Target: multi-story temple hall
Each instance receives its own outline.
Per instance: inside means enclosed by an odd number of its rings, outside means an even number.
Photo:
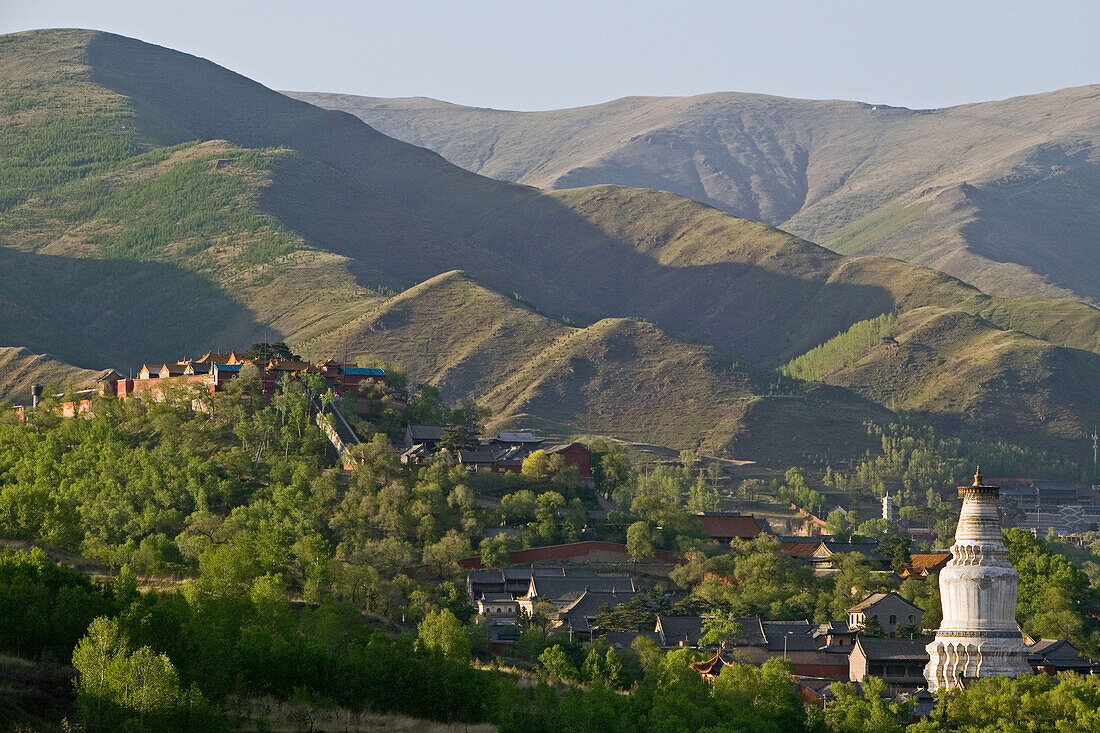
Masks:
[[[1028,651],[1015,618],[1018,587],[1018,574],[1008,561],[996,504],[1000,488],[985,485],[979,468],[972,485],[958,487],[963,504],[952,550],[952,559],[939,575],[943,619],[934,641],[926,647],[931,658],[924,673],[930,690],[957,689],[973,678],[999,676],[1015,677],[1033,672],[1027,661]]]

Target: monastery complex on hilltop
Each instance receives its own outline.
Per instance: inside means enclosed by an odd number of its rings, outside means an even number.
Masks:
[[[339,396],[358,390],[362,383],[381,384],[386,379],[385,371],[379,368],[352,366],[332,360],[316,363],[297,360],[247,359],[233,351],[227,352],[210,352],[196,360],[182,360],[172,363],[144,364],[136,378],[125,377],[114,370],[107,370],[96,379],[96,387],[78,391],[62,398],[60,405],[61,414],[66,417],[89,412],[94,396],[114,396],[120,399],[145,396],[161,401],[169,389],[193,386],[210,393],[221,392],[227,383],[238,376],[243,365],[250,364],[258,368],[262,394],[272,396],[280,379],[290,375],[319,374],[323,376],[328,388]],[[32,409],[41,397],[41,386],[32,388]],[[21,405],[14,408],[19,419],[24,419],[26,406]]]

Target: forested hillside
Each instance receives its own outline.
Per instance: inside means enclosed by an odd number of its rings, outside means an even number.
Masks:
[[[545,473],[471,474],[445,449],[421,466],[400,463],[381,432],[354,450],[355,467],[346,471],[310,417],[311,379],[286,379],[269,402],[260,400],[258,375],[244,373],[195,412],[188,392],[168,393],[162,402],[97,398],[87,419],[62,419],[47,403],[21,423],[0,414],[0,531],[6,543],[35,549],[0,549],[0,672],[5,685],[0,707],[3,722],[37,730],[172,731],[354,726],[361,714],[397,713],[441,722],[492,723],[502,731],[758,730],[773,733],[900,733],[910,721],[908,703],[884,703],[875,679],[860,692],[842,684],[827,712],[802,703],[789,661],[776,657],[759,666],[733,662],[712,685],[688,666],[710,655],[687,648],[660,649],[647,632],[629,645],[613,646],[603,638],[578,643],[539,612],[520,627],[506,665],[497,665],[487,626],[467,600],[461,559],[473,556],[494,567],[512,550],[573,541],[594,531],[604,541],[626,542],[636,570],[658,549],[671,550],[687,560],[626,604],[599,610],[595,623],[609,631],[652,632],[656,615],[705,616],[707,633],[737,634],[721,624],[732,618],[839,620],[867,593],[895,590],[924,610],[931,626],[939,607],[936,576],[899,580],[858,553],[838,553],[835,572],[818,577],[769,534],[723,546],[702,532],[693,512],[721,506],[716,472],[674,463],[638,467],[624,450],[599,440],[591,443],[596,485],[582,485],[564,461]],[[1089,654],[1097,648],[1096,532],[1073,546],[1016,529],[1006,533],[1010,560],[1021,575],[1018,621],[1030,635],[1070,639]],[[939,440],[930,431],[882,433],[884,453],[828,480],[855,495],[882,480],[917,503],[905,505],[911,515],[932,518],[941,542],[949,540],[959,510],[938,493],[977,454],[1001,466],[1014,455],[1033,465],[1053,458],[1031,450]],[[1000,731],[1022,704],[1045,726],[1090,720],[1096,678],[1069,674],[1057,688],[1047,675],[970,686],[912,731]],[[781,481],[746,480],[737,494],[813,497],[802,468],[792,466]],[[424,389],[408,402],[408,420],[429,420],[450,410]],[[1018,704],[985,709],[999,693]],[[857,529],[876,532],[882,520],[869,520]],[[594,491],[615,507],[604,514]],[[882,547],[898,547],[895,536],[883,535]]]

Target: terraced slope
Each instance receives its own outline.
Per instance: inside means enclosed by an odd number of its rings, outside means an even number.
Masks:
[[[798,100],[750,94],[720,93],[684,98],[628,98],[584,108],[528,113],[469,108],[428,99],[385,99],[314,93],[289,93],[319,106],[351,112],[386,134],[435,150],[454,163],[482,174],[546,188],[571,188],[606,183],[671,191],[737,215],[772,224],[845,253],[889,255],[941,270],[995,295],[1069,297],[1100,302],[1100,270],[1094,257],[1100,220],[1095,203],[1100,192],[1100,84],[1023,97],[938,110],[910,110],[854,102]]]

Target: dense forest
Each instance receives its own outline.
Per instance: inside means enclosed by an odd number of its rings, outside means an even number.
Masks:
[[[520,642],[504,660],[490,655],[487,636],[466,599],[459,559],[479,555],[487,565],[498,564],[509,550],[591,537],[623,542],[638,561],[663,547],[687,558],[667,582],[599,618],[607,630],[651,630],[657,612],[704,615],[710,639],[721,639],[735,617],[836,619],[868,592],[894,589],[924,608],[926,628],[938,622],[939,600],[935,579],[898,582],[857,554],[841,556],[835,575],[816,578],[767,535],[724,548],[703,536],[691,515],[729,502],[720,469],[685,452],[680,461],[640,469],[629,454],[607,441],[592,441],[595,488],[584,487],[561,461],[531,460],[518,475],[470,475],[444,450],[425,466],[402,465],[390,447],[401,422],[382,408],[356,425],[374,437],[355,449],[355,468],[345,471],[310,415],[310,401],[325,396],[312,380],[287,380],[268,402],[246,370],[225,394],[175,394],[164,402],[97,400],[88,419],[61,419],[47,401],[24,422],[0,422],[0,534],[10,542],[44,549],[0,551],[0,652],[42,664],[73,665],[78,679],[69,719],[87,730],[204,730],[265,725],[254,713],[254,700],[273,700],[299,711],[331,710],[389,712],[442,721],[490,721],[502,730],[835,731],[902,730],[911,710],[842,686],[827,711],[804,707],[785,662],[731,666],[711,685],[687,666],[702,656],[686,649],[664,654],[646,639],[619,650],[602,641],[572,643],[540,612],[522,624]],[[1100,538],[1075,549],[1013,529],[1006,534],[1021,581],[1020,621],[1032,635],[1071,639],[1088,653],[1096,653]],[[982,684],[946,702],[916,730],[1000,730],[995,710],[975,700],[1028,691],[1041,715],[1078,724],[1099,689],[1091,680],[1036,680]],[[473,424],[485,417],[474,404],[446,406],[432,388],[413,388],[405,419]],[[949,480],[918,473],[920,437],[883,434],[885,464],[913,487]],[[780,480],[740,486],[738,496],[807,496],[807,472],[794,467]],[[617,507],[593,527],[597,491]],[[889,533],[871,520],[849,530],[875,534],[889,547]],[[25,709],[8,705],[0,715],[26,723]],[[856,481],[860,467],[846,477],[830,472],[833,485]],[[392,369],[390,390],[406,390],[398,369]],[[93,570],[93,576],[54,560],[65,559]]]

